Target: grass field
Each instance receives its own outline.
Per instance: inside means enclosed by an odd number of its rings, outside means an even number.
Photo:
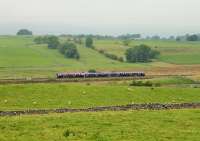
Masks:
[[[157,61],[158,61],[175,64],[199,64],[200,62],[200,42],[181,42],[162,40],[134,40],[133,42],[132,40],[129,46],[134,46],[142,44],[145,44],[161,52],[161,56],[159,57]],[[112,40],[96,40],[95,43],[95,47],[100,50],[101,49],[106,51],[107,52],[120,56],[124,57],[124,53],[128,47],[123,45],[122,41]]]
[[[68,140],[73,141],[77,140],[86,141],[134,141],[132,140],[141,141],[152,141],[159,140],[166,141],[170,140],[177,141],[181,141],[185,140],[190,141],[199,141],[200,135],[200,110],[172,110],[168,111],[137,111],[115,112],[84,113],[59,114],[55,114],[39,116],[0,117],[0,141],[30,141],[34,140],[41,141],[64,141]]]
[[[64,108],[82,108],[99,106],[122,105],[136,103],[171,103],[194,102],[200,102],[200,88],[175,88],[163,87],[159,88],[137,87],[131,87],[121,84],[112,83],[107,83],[103,84],[97,83],[89,85],[84,83],[70,83],[64,84],[36,84],[4,85],[0,85],[0,98],[1,96],[0,105],[0,110],[6,110],[27,109]]]
[[[187,64],[192,65],[199,64],[200,56],[200,43],[188,42],[162,41],[150,41],[146,40],[138,41],[132,41],[130,46],[141,44],[147,44],[160,51],[161,55],[158,60],[154,60],[154,62],[148,63],[133,63],[135,64],[128,63],[124,63],[112,60],[106,57],[91,49],[85,48],[83,46],[79,46],[78,48],[80,55],[80,60],[67,59],[56,50],[52,50],[48,49],[46,45],[35,45],[33,42],[33,37],[0,36],[0,78],[42,77],[55,77],[55,73],[59,72],[76,71],[87,71],[90,69],[95,69],[99,71],[120,71],[127,70],[131,71],[138,70],[150,70],[154,68],[161,67],[166,67],[166,68],[172,64]],[[103,49],[107,52],[115,54],[119,56],[123,56],[125,51],[128,47],[123,46],[122,41],[118,40],[95,40],[95,44],[94,44],[97,49]]]
[[[84,108],[102,106],[123,105],[137,103],[137,104],[148,103],[187,103],[200,101],[200,93],[199,82],[196,76],[200,72],[200,42],[151,41],[146,40],[132,41],[130,46],[142,44],[146,44],[162,53],[159,58],[150,63],[141,63],[137,64],[125,63],[114,61],[108,58],[94,50],[86,48],[81,45],[77,46],[80,54],[80,60],[67,59],[56,50],[47,49],[47,45],[37,45],[33,43],[33,37],[0,36],[0,79],[5,78],[45,77],[55,77],[56,72],[85,71],[92,69],[99,71],[143,71],[148,74],[187,74],[194,71],[194,75],[189,77],[165,77],[155,78],[147,81],[161,84],[161,87],[137,87],[129,86],[131,81],[96,82],[70,83],[9,84],[0,85],[0,111],[13,110],[43,109],[66,108]],[[64,141],[68,140],[85,141],[134,141],[158,140],[161,141],[173,140],[180,141],[185,140],[194,141],[198,141],[200,137],[200,109],[189,110],[148,111],[146,110],[134,111],[81,113],[52,114],[44,115],[15,116],[13,117],[0,117],[0,141],[30,141],[34,140],[41,141]],[[122,41],[118,40],[95,40],[95,47],[120,56],[124,56],[124,52],[128,47],[123,46]],[[194,87],[192,84],[199,85]]]
[[[46,76],[54,77],[56,72],[65,71],[88,71],[89,69],[106,70],[114,70],[119,69],[119,70],[135,68],[148,67],[151,65],[122,63],[115,61],[111,60],[105,57],[94,50],[82,47],[78,47],[80,54],[80,60],[68,59],[61,55],[57,50],[53,50],[47,49],[47,45],[35,45],[33,42],[33,37],[25,37],[5,36],[1,36],[0,39],[0,77],[3,78],[30,77],[48,77]]]

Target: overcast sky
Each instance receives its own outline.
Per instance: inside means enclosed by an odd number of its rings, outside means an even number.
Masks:
[[[200,0],[0,0],[0,34],[13,34],[20,28],[30,28],[34,33],[39,34],[53,33],[56,34],[66,33],[77,34],[81,33],[104,34],[114,34],[137,33],[154,35],[152,34],[165,35],[177,34],[194,33],[200,33]]]

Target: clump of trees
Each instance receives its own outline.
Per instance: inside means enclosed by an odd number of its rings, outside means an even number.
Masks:
[[[20,29],[17,33],[17,35],[32,35],[33,34],[32,31],[31,31],[27,29]]]
[[[75,44],[70,42],[66,42],[61,44],[59,41],[59,38],[56,36],[39,36],[35,38],[34,41],[37,44],[47,44],[49,49],[58,49],[60,53],[64,55],[66,58],[70,58],[79,59],[80,57],[79,53]]]
[[[48,48],[53,49],[59,48],[58,47],[60,43],[59,44],[59,40],[57,36],[38,36],[40,37],[36,37],[34,40],[35,43],[38,44],[47,44],[48,46]]]
[[[54,36],[49,36],[47,40],[48,48],[50,49],[54,49],[58,48],[59,44],[60,45],[58,37]]]
[[[187,41],[198,41],[200,38],[199,39],[198,35],[194,34],[192,35],[187,36]]]
[[[85,46],[89,48],[94,48],[93,44],[93,40],[92,37],[87,37],[85,42]]]
[[[70,58],[79,59],[80,57],[79,53],[75,44],[66,42],[66,43],[61,44],[59,47],[59,52],[65,56],[66,58]]]
[[[200,41],[200,34],[195,34],[189,35],[191,34],[187,34],[182,36],[177,36],[176,39],[176,41]]]
[[[140,62],[148,62],[157,57],[160,53],[158,51],[154,50],[152,50],[149,46],[145,45],[141,45],[137,46],[127,49],[125,53],[127,62],[133,62],[131,63]]]

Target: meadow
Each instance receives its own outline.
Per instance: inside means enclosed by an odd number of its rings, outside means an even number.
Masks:
[[[78,45],[78,50],[80,54],[80,60],[68,59],[61,55],[57,50],[49,49],[48,50],[47,45],[36,45],[33,41],[34,37],[28,36],[16,37],[18,36],[0,36],[0,78],[14,78],[37,77],[55,77],[56,72],[87,71],[91,69],[95,69],[98,71],[139,71],[152,72],[152,69],[163,68],[170,70],[175,64],[175,69],[187,65],[198,66],[200,58],[200,46],[199,42],[186,42],[164,41],[135,40],[130,43],[130,47],[131,46],[142,44],[146,44],[157,50],[159,50],[161,53],[160,57],[152,62],[148,63],[132,63],[120,62],[112,60],[108,58],[94,50],[86,48],[82,45]],[[123,46],[122,41],[118,40],[95,40],[94,45],[98,50],[101,49],[118,56],[124,56],[124,52],[128,47]]]
[[[124,57],[124,52],[125,52],[127,48],[143,44],[147,45],[154,49],[159,51],[161,53],[160,57],[155,61],[157,61],[174,64],[186,64],[184,65],[199,64],[200,62],[200,53],[197,52],[200,52],[200,42],[182,42],[163,40],[132,40],[129,44],[128,46],[123,45],[123,41],[117,40],[95,40],[95,48],[96,46],[98,50],[103,50],[112,54],[114,54],[121,57]]]
[[[181,141],[185,140],[192,141],[199,141],[200,135],[200,110],[171,110],[167,111],[137,111],[115,112],[107,112],[85,113],[56,114],[46,115],[21,116],[11,117],[0,117],[0,141],[30,141],[34,140],[41,141],[73,141],[77,140],[86,141],[133,141],[133,140],[142,141],[148,140],[149,141],[161,140],[166,141],[171,140],[176,141]]]
[[[141,44],[145,44],[161,52],[161,56],[149,63],[129,63],[112,60],[99,53],[98,51],[84,47],[84,45],[76,45],[80,55],[80,60],[68,59],[59,53],[58,50],[48,49],[46,44],[37,45],[33,42],[34,36],[0,36],[0,79],[28,78],[33,77],[37,78],[44,77],[55,78],[56,72],[78,72],[87,71],[94,68],[98,71],[144,71],[147,75],[152,74],[193,74],[195,75],[185,77],[181,76],[162,77],[145,80],[138,80],[144,82],[148,81],[154,84],[161,84],[156,87],[143,87],[129,86],[133,82],[128,80],[114,81],[61,83],[16,84],[8,84],[0,85],[0,111],[39,109],[72,108],[84,108],[100,106],[111,106],[131,104],[158,103],[198,103],[200,100],[200,74],[200,42],[181,42],[161,40],[160,41],[152,40],[132,40],[129,46],[124,46],[122,40],[94,40],[94,45],[97,50],[101,50],[124,58],[124,51],[129,47]],[[185,140],[198,141],[200,137],[200,109],[185,109],[183,110],[166,110],[155,111],[151,110],[119,111],[93,112],[56,114],[52,113],[45,115],[13,116],[5,116],[0,117],[0,141],[30,141],[34,140],[41,141],[62,141],[66,140],[97,141],[107,141],[158,140],[164,140],[162,141],[173,140],[180,141]],[[66,40],[62,38],[62,41]]]
[[[59,84],[55,83],[45,84],[27,84],[5,85],[0,85],[0,110],[10,110],[33,109],[72,108],[84,108],[100,106],[124,105],[128,104],[151,103],[179,103],[200,102],[200,88],[192,88],[188,87],[184,88],[180,87],[157,87],[153,88],[149,87],[136,87],[130,86],[126,83],[106,83],[108,82],[103,83],[98,83],[90,84],[86,83],[63,83]]]
[[[55,77],[56,72],[68,71],[88,71],[89,69],[106,70],[114,70],[122,68],[128,68],[145,66],[142,64],[134,64],[122,63],[108,59],[94,50],[83,47],[78,47],[80,54],[80,60],[68,59],[62,55],[56,50],[48,49],[46,45],[36,45],[33,41],[33,37],[27,37],[5,36],[1,36],[0,39],[0,78],[7,78],[30,77]]]

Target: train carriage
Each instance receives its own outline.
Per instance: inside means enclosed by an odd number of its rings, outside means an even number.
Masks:
[[[79,73],[57,73],[56,76],[58,79],[67,78],[93,78],[106,77],[110,78],[108,77],[144,77],[145,75],[145,73],[143,72],[100,72],[94,73],[86,72],[83,72]]]

